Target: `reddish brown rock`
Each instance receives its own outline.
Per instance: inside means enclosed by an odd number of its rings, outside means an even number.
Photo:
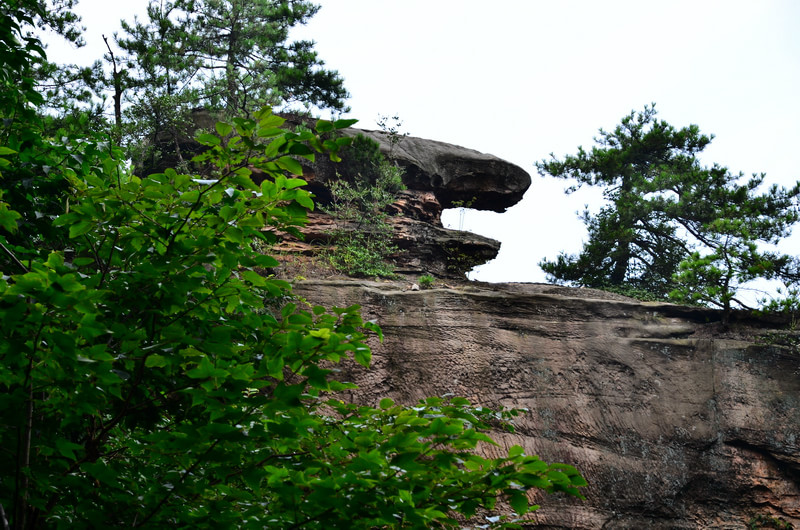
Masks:
[[[373,369],[346,372],[361,386],[357,398],[371,404],[388,396],[409,405],[426,396],[451,393],[470,397],[475,403],[530,409],[519,421],[516,435],[497,433],[502,448],[517,444],[549,461],[563,461],[577,466],[589,482],[586,501],[550,495],[537,500],[544,506],[534,517],[540,528],[619,529],[745,528],[759,517],[800,525],[800,356],[797,349],[798,336],[782,330],[781,325],[742,316],[724,329],[716,311],[663,304],[640,303],[603,292],[532,284],[476,285],[413,291],[403,283],[350,281],[334,282],[312,281],[299,283],[297,293],[322,305],[362,304],[366,317],[377,319],[387,336],[383,345],[375,345]]]
[[[470,270],[495,258],[499,252],[500,242],[492,239],[467,232],[446,229],[442,226],[441,215],[443,209],[459,204],[474,208],[501,212],[518,202],[531,183],[529,174],[517,166],[493,156],[450,144],[408,136],[393,145],[383,132],[352,129],[347,134],[362,134],[378,142],[384,155],[403,168],[403,182],[407,188],[390,208],[394,230],[393,243],[400,251],[391,257],[400,273],[425,273],[444,278],[463,279]],[[322,206],[330,201],[329,184],[339,178],[337,165],[321,156],[316,163],[307,165],[304,178]],[[331,228],[347,228],[347,224],[335,223],[323,213],[316,212],[311,215],[309,224],[303,231],[307,241],[329,242]]]

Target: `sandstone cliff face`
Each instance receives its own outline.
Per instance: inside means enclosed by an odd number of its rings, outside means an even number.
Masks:
[[[377,319],[387,336],[383,345],[375,344],[372,370],[348,367],[345,374],[361,386],[356,399],[373,404],[386,395],[409,405],[426,396],[451,393],[472,398],[473,403],[530,409],[518,422],[515,435],[497,433],[502,447],[517,444],[549,461],[563,461],[577,466],[590,484],[586,501],[552,496],[539,499],[543,507],[532,519],[544,528],[617,529],[744,528],[757,518],[775,517],[800,526],[800,357],[797,347],[780,346],[786,337],[777,324],[744,320],[723,329],[717,312],[671,305],[641,303],[595,291],[532,284],[476,285],[413,291],[401,282],[306,281],[295,286],[298,294],[325,305],[362,304],[366,317]]]
[[[454,394],[468,397],[476,404],[529,409],[517,423],[516,434],[495,433],[503,448],[486,448],[490,454],[517,443],[548,461],[562,461],[577,466],[589,482],[586,501],[552,496],[537,500],[544,506],[531,520],[543,528],[615,529],[746,528],[752,522],[776,520],[800,526],[800,338],[788,336],[784,324],[744,318],[724,328],[716,311],[662,304],[647,304],[597,291],[528,284],[482,285],[451,281],[454,286],[419,292],[410,288],[414,275],[407,282],[307,281],[297,285],[298,294],[323,306],[361,304],[367,317],[381,323],[387,340],[375,345],[373,369],[366,371],[352,365],[343,373],[361,386],[354,398],[372,404],[387,396],[409,405],[430,395]],[[459,201],[471,201],[474,206],[501,211],[518,200],[531,181],[525,172],[485,154],[412,137],[392,149],[378,133],[369,133],[405,169],[408,190],[396,205],[395,238],[402,251],[397,257],[401,272],[434,272],[442,285],[495,255],[500,244],[471,234],[445,230],[440,221],[441,209]],[[315,217],[307,232],[313,237],[324,237],[325,217]],[[324,185],[330,174],[318,166],[314,170],[312,186]]]

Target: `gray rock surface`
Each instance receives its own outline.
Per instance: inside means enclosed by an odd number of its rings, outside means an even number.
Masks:
[[[433,192],[443,208],[453,208],[456,201],[475,209],[502,212],[520,201],[531,184],[531,177],[525,170],[493,155],[451,144],[409,136],[403,137],[394,147],[384,132],[354,129],[351,133],[362,134],[378,142],[384,154],[394,160],[405,169],[404,182],[409,189]]]

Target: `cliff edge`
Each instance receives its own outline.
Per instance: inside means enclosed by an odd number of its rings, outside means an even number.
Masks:
[[[529,409],[517,422],[517,433],[494,433],[501,445],[496,454],[515,443],[548,461],[561,461],[577,466],[589,483],[585,500],[546,495],[536,501],[543,505],[530,522],[538,528],[617,529],[717,529],[772,528],[771,522],[800,523],[800,335],[785,331],[785,323],[761,320],[737,313],[729,327],[722,326],[718,311],[665,304],[643,303],[598,291],[533,284],[472,284],[416,291],[403,282],[335,281],[299,281],[294,290],[308,300],[325,305],[361,304],[366,318],[375,319],[383,328],[386,342],[374,345],[373,367],[368,371],[349,365],[342,376],[360,385],[355,399],[374,405],[383,396],[411,405],[423,397],[450,393],[467,397],[477,404]]]
[[[409,405],[426,396],[452,394],[468,397],[476,404],[528,409],[517,423],[516,433],[494,432],[502,447],[485,449],[498,455],[515,443],[546,460],[575,464],[589,482],[586,501],[554,496],[536,499],[543,507],[530,518],[536,528],[595,529],[786,528],[800,523],[800,334],[788,331],[790,323],[735,312],[729,325],[723,325],[720,311],[642,302],[601,291],[536,284],[483,284],[463,281],[466,270],[495,256],[500,243],[471,234],[443,229],[440,219],[442,209],[468,200],[472,207],[501,211],[517,202],[531,183],[527,173],[492,156],[438,142],[408,137],[393,147],[381,133],[361,131],[380,143],[383,152],[404,168],[407,190],[396,204],[395,237],[401,251],[396,257],[404,280],[380,281],[312,279],[296,283],[296,292],[308,300],[325,306],[360,304],[367,318],[376,320],[384,329],[385,343],[375,344],[372,370],[349,365],[342,375],[361,387],[354,398],[373,405],[386,396]],[[412,284],[418,272],[432,272],[439,277],[432,290],[417,290]],[[323,185],[332,175],[317,166],[311,174],[311,187]],[[309,234],[319,238],[324,217],[314,215]]]

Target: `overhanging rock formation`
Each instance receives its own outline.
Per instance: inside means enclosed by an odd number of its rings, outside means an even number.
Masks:
[[[400,251],[393,257],[398,272],[415,274],[428,273],[445,278],[463,279],[469,270],[496,257],[501,246],[498,241],[472,233],[446,229],[441,222],[442,209],[459,206],[502,212],[520,201],[531,183],[530,175],[521,168],[494,156],[451,144],[409,136],[402,137],[395,143],[383,132],[348,128],[343,133],[351,135],[361,134],[377,141],[383,154],[404,169],[403,181],[407,188],[393,206],[394,243]],[[216,117],[204,109],[197,109],[191,113],[190,125],[176,136],[162,132],[155,138],[157,159],[139,161],[141,174],[160,172],[169,167],[177,167],[205,148],[193,139],[197,129],[213,130]],[[303,231],[306,242],[289,241],[280,250],[312,255],[331,240],[331,229],[349,227],[333,225],[333,219],[318,209],[309,215],[309,224]],[[319,206],[330,200],[329,186],[337,177],[337,165],[320,155],[314,164],[305,163],[304,176]],[[289,126],[309,125],[306,118],[293,115],[283,115]],[[259,177],[257,169],[252,176],[257,181]]]
[[[531,183],[530,175],[521,168],[495,156],[451,144],[409,136],[404,137],[393,147],[384,132],[353,129],[353,132],[363,134],[379,143],[385,155],[396,161],[405,171],[404,182],[409,189],[432,192],[442,208],[451,208],[457,205],[467,205],[473,209],[501,212],[519,202]]]
[[[393,145],[385,133],[351,128],[347,133],[353,135],[362,134],[378,142],[384,155],[404,169],[403,182],[407,188],[393,206],[394,216],[390,220],[394,227],[394,242],[400,250],[393,258],[400,273],[431,273],[439,277],[462,278],[471,269],[496,257],[500,247],[499,241],[472,233],[448,229],[442,226],[441,215],[443,209],[461,205],[476,209],[502,212],[520,201],[531,183],[530,175],[520,167],[494,156],[451,144],[408,136]],[[328,187],[337,176],[337,166],[320,156],[314,165],[308,167],[304,178],[309,181],[309,187],[323,204],[329,196]],[[323,213],[315,212],[310,215],[310,223],[303,231],[309,243],[327,242],[334,227],[331,217]],[[314,244],[295,248],[312,252]]]
[[[472,285],[415,292],[402,283],[351,281],[303,281],[294,288],[303,297],[326,306],[361,303],[366,318],[377,320],[385,332],[385,343],[374,345],[373,369],[367,371],[350,365],[343,374],[361,386],[355,398],[373,405],[384,396],[409,405],[424,397],[451,393],[468,397],[476,404],[524,408],[530,410],[517,423],[516,434],[496,433],[502,447],[486,449],[494,457],[514,443],[548,461],[561,461],[577,466],[589,483],[585,501],[553,495],[536,499],[542,506],[531,521],[552,529],[741,529],[753,522],[774,520],[800,524],[800,336],[783,330],[785,325],[736,314],[729,329],[722,326],[719,311],[662,304],[642,303],[598,291],[531,284]]]

